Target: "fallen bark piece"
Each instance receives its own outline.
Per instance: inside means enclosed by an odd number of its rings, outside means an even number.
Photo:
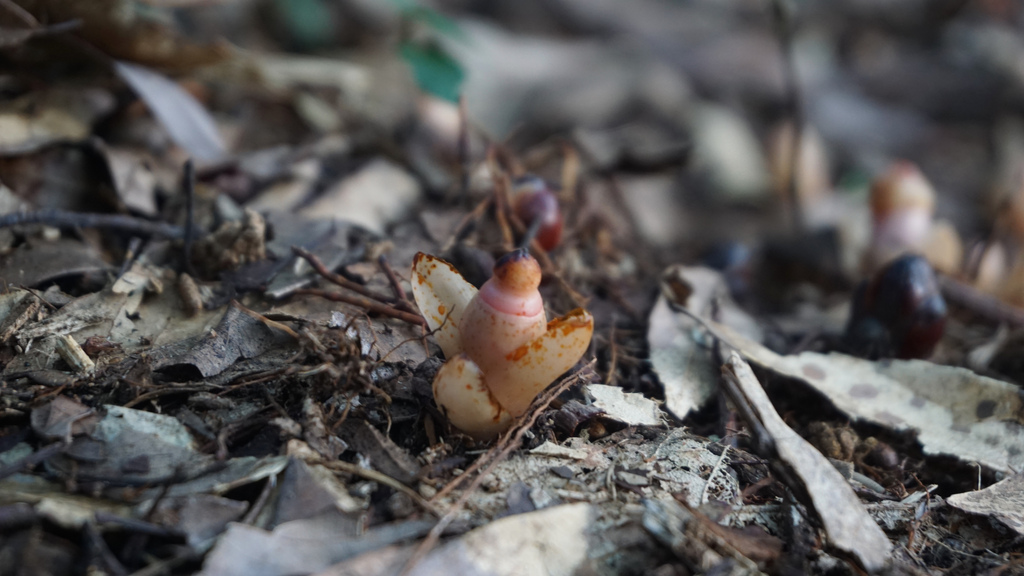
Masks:
[[[95,364],[83,350],[73,337],[65,334],[57,337],[56,344],[56,348],[58,353],[61,357],[75,372],[82,373],[86,373],[90,372],[95,368]]]
[[[947,502],[954,507],[966,512],[994,518],[998,520],[1019,534],[1024,536],[1024,474],[1017,474],[981,490],[957,494],[948,497]]]
[[[778,414],[747,363],[734,351],[723,367],[724,390],[754,433],[756,441],[763,456],[770,459],[772,466],[793,492],[817,518],[825,532],[828,545],[851,559],[870,574],[883,570],[889,560],[891,544],[883,532],[868,514],[847,482],[828,460],[787,425]]]

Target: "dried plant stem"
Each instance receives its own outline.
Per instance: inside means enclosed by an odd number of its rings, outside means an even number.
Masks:
[[[945,275],[939,275],[938,279],[943,295],[950,301],[966,308],[988,320],[998,323],[1006,322],[1016,327],[1024,326],[1024,309],[1008,304],[961,281]]]
[[[554,277],[565,292],[577,307],[584,307],[589,300],[574,289],[562,275],[561,272],[538,241],[532,236],[530,231],[514,213],[508,212],[508,220],[518,233],[524,235],[524,241],[529,238],[529,247],[531,252],[536,258],[541,267],[544,274]],[[536,220],[531,226],[537,224]]]
[[[385,255],[381,254],[378,258],[378,263],[388,280],[396,299],[396,307],[406,311],[412,312],[415,310],[412,305],[397,275],[391,266]]]
[[[514,237],[508,221],[510,216],[509,203],[509,196],[510,182],[508,176],[500,167],[496,157],[496,148],[492,147],[488,153],[488,162],[491,172],[494,190],[495,216],[502,234],[502,249],[507,252],[514,249]]]
[[[393,306],[361,296],[350,295],[337,292],[333,292],[317,289],[300,289],[293,292],[295,294],[304,294],[317,296],[334,301],[342,302],[363,308],[368,311],[404,321],[410,324],[427,327],[426,321],[421,316],[398,309]]]
[[[318,257],[302,247],[297,246],[293,246],[292,249],[295,254],[303,258],[313,267],[316,272],[329,281],[349,290],[378,301],[385,303],[389,302],[388,298],[377,294],[360,284],[344,277],[329,270]]]
[[[785,5],[785,0],[771,0],[772,11],[776,34],[782,54],[786,91],[787,105],[793,124],[793,137],[791,142],[789,176],[786,186],[786,190],[794,231],[799,234],[805,227],[804,216],[798,193],[798,173],[802,144],[804,117],[803,104],[799,86],[792,45],[793,31],[793,16],[790,8]]]
[[[467,468],[465,472],[449,483],[431,498],[431,502],[437,502],[453,491],[464,481],[495,457],[503,448],[510,438],[522,436],[528,430],[539,415],[547,406],[556,397],[580,379],[583,370],[579,370],[561,381],[557,386],[551,388],[536,399],[529,410],[519,418],[518,423],[513,428],[513,433],[507,434],[500,438],[494,447]],[[586,366],[590,368],[594,362],[593,360]]]
[[[120,230],[137,234],[175,239],[184,238],[184,229],[171,224],[146,220],[128,215],[112,214],[79,213],[60,210],[43,210],[32,212],[16,212],[0,216],[0,229],[17,225],[40,224],[64,228],[104,228]]]
[[[459,114],[459,126],[458,151],[460,170],[460,179],[459,202],[465,202],[469,197],[469,192],[471,176],[470,145],[470,134],[467,104],[465,95],[460,95],[458,108]]]
[[[406,495],[426,511],[436,516],[440,516],[440,513],[432,503],[424,499],[420,494],[393,478],[385,474],[346,462],[336,460],[316,462],[329,469],[340,472],[351,474],[389,487]]]
[[[182,185],[185,196],[186,204],[186,218],[183,241],[184,263],[186,271],[193,277],[198,277],[192,261],[192,249],[195,233],[195,180],[196,182],[194,163],[190,157],[184,164]]]

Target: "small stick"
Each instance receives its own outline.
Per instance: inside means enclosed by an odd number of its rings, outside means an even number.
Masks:
[[[512,231],[507,220],[510,213],[508,209],[508,193],[509,181],[506,173],[499,167],[495,153],[496,148],[492,147],[489,151],[488,157],[494,189],[493,193],[495,205],[495,215],[502,233],[502,249],[507,252],[512,251],[514,244]]]
[[[180,227],[162,222],[155,222],[128,215],[116,214],[101,214],[72,212],[60,210],[43,210],[32,212],[15,212],[0,216],[0,228],[31,224],[41,224],[65,228],[104,228],[120,230],[144,235],[176,239],[184,237],[184,230]]]
[[[186,204],[186,221],[184,231],[183,246],[186,271],[193,277],[198,277],[194,268],[192,261],[192,245],[194,237],[194,226],[195,171],[193,162],[190,157],[184,164],[183,175],[183,190],[185,194]]]
[[[295,339],[300,341],[300,336],[291,328],[283,323],[272,320],[261,314],[244,306],[236,300],[232,300],[231,305],[247,315],[269,327],[282,331]]]
[[[344,277],[329,270],[318,257],[307,250],[297,246],[293,246],[292,249],[294,253],[307,261],[314,269],[318,273],[326,279],[342,287],[353,291],[382,303],[388,303],[389,299],[383,296],[377,294],[360,284],[352,281]]]
[[[317,462],[330,470],[351,474],[387,486],[406,495],[427,512],[440,517],[440,513],[432,503],[424,499],[419,493],[386,474],[373,470],[364,468],[351,463],[338,460]]]
[[[406,293],[401,285],[399,278],[390,265],[385,255],[381,254],[378,258],[378,263],[388,280],[395,295],[397,301],[395,305],[399,309],[411,312],[415,311]]]
[[[580,159],[575,147],[570,142],[564,141],[561,144],[563,159],[561,174],[561,198],[563,202],[570,203],[575,200],[577,186],[579,181],[580,163]]]
[[[535,257],[540,265],[544,273],[553,276],[576,306],[582,307],[586,304],[588,299],[573,288],[563,276],[542,246],[538,242],[535,237],[530,237],[529,247],[531,252]],[[529,231],[514,213],[508,213],[509,221],[516,230],[528,237]]]
[[[714,477],[717,474],[726,458],[730,447],[729,445],[725,445],[721,454],[715,465],[709,474],[704,484],[699,502],[702,505],[707,502],[708,492]]]
[[[442,247],[441,251],[445,252],[451,249],[457,243],[465,239],[493,201],[493,195],[488,195],[474,207],[472,211],[465,215],[460,221],[451,237]]]
[[[398,309],[393,306],[362,296],[357,296],[317,289],[300,289],[293,292],[295,294],[304,294],[317,296],[334,301],[342,302],[363,308],[371,312],[397,319],[415,325],[426,327],[426,322],[422,316]]]
[[[100,533],[96,526],[96,521],[90,521],[85,523],[85,533],[89,544],[92,549],[94,557],[104,567],[106,572],[115,576],[128,576],[129,572],[113,553]]]
[[[524,233],[519,245],[519,248],[525,249],[529,249],[534,242],[542,223],[542,218],[537,216],[530,224]]]
[[[130,239],[125,253],[123,262],[118,273],[118,277],[123,276],[128,270],[134,262],[139,253],[142,246],[142,239],[136,236],[135,236]]]
[[[467,104],[464,93],[459,98],[459,124],[458,153],[460,168],[460,195],[459,202],[465,202],[469,197],[470,179],[471,165],[470,167],[469,132],[469,126]]]
[[[32,466],[36,465],[65,450],[69,443],[66,441],[59,441],[39,449],[32,453],[0,469],[0,480],[10,476]]]
[[[939,275],[938,280],[943,294],[947,299],[972,311],[986,319],[997,323],[1006,322],[1018,327],[1024,326],[1024,309],[1003,302],[994,297],[979,290],[968,284],[949,276]]]
[[[429,500],[433,503],[438,502],[461,485],[463,481],[470,477],[501,452],[503,443],[510,437],[506,435],[493,447],[471,465],[460,475],[447,484]],[[585,370],[579,370],[561,381],[558,385],[543,394],[532,404],[539,407],[535,414],[533,408],[519,418],[518,422],[529,420],[530,424],[524,428],[528,429],[547,405],[572,384],[579,380]],[[517,423],[516,428],[516,435],[521,437],[520,432],[524,433]],[[593,359],[586,367],[591,368],[595,361]]]
[[[805,226],[803,210],[799,200],[797,186],[799,161],[804,120],[803,104],[799,86],[792,45],[793,33],[793,15],[788,12],[783,0],[772,0],[771,4],[776,33],[782,54],[784,69],[787,103],[793,124],[794,132],[791,144],[789,174],[786,191],[790,206],[792,221],[795,232],[799,233]]]
[[[0,0],[0,4],[9,12],[14,16],[21,20],[31,28],[37,28],[40,24],[38,20],[29,12],[12,0]]]

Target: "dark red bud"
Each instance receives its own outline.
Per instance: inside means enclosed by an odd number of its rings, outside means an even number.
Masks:
[[[540,226],[536,238],[543,249],[550,251],[559,244],[562,235],[563,221],[557,198],[548,185],[539,177],[527,175],[519,178],[513,183],[512,200],[512,208],[520,220],[528,226],[536,220],[540,219]]]

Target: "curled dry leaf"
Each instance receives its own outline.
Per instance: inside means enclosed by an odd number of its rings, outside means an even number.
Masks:
[[[718,366],[710,346],[696,335],[703,333],[698,322],[689,316],[673,312],[672,305],[682,307],[700,317],[710,314],[713,306],[717,307],[719,318],[726,324],[755,340],[761,340],[761,330],[754,320],[736,305],[729,294],[727,282],[720,273],[708,268],[698,267],[672,266],[662,275],[662,294],[650,315],[647,337],[650,348],[650,361],[665,390],[666,408],[679,419],[685,418],[690,412],[699,408],[712,397],[716,389]]]
[[[413,295],[448,360],[435,377],[433,384],[435,400],[453,424],[468,434],[481,439],[491,438],[509,427],[513,418],[524,413],[535,397],[557,377],[575,364],[589,345],[593,328],[593,316],[579,308],[548,323],[538,289],[541,277],[540,265],[524,250],[517,250],[500,259],[495,266],[494,276],[477,291],[449,263],[421,252],[414,258],[412,285]]]

